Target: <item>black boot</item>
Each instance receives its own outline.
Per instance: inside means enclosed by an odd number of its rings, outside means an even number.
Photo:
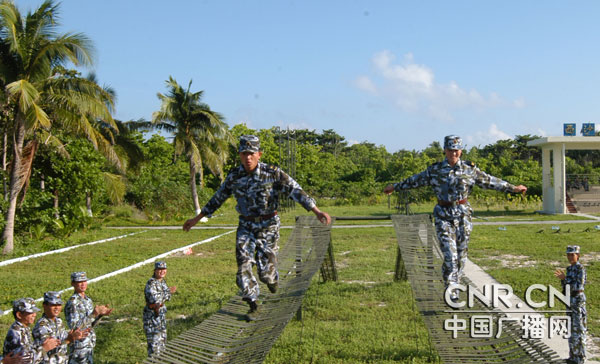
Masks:
[[[268,283],[267,286],[270,292],[274,294],[275,293],[277,292],[278,288],[278,282],[273,282],[275,283]]]
[[[259,313],[258,306],[256,302],[257,301],[253,301],[248,298],[244,298],[242,299],[248,303],[250,308],[249,309],[248,313],[246,315],[246,320],[249,321],[253,321],[257,320]]]

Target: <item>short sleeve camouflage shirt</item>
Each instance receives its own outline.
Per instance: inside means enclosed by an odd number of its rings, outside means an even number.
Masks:
[[[88,328],[92,328],[88,336],[81,340],[75,341],[74,344],[75,349],[86,348],[94,348],[96,341],[96,335],[92,327],[95,317],[93,313],[94,307],[92,299],[86,295],[85,296],[75,293],[70,297],[65,306],[65,315],[68,327],[72,329],[78,328],[84,330]]]
[[[15,354],[21,354],[25,357],[31,358],[30,362],[36,364],[41,362],[42,358],[42,346],[35,345],[30,328],[25,326],[16,320],[10,327],[6,336],[3,347],[3,355],[6,356],[11,353]]]
[[[565,276],[566,275],[565,279],[561,281],[563,288],[568,284],[571,292],[576,291],[583,291],[587,280],[586,270],[580,262],[578,262],[567,267]]]
[[[33,335],[34,341],[37,345],[41,346],[46,339],[51,337],[59,339],[61,343],[58,347],[46,353],[47,357],[44,359],[44,363],[55,364],[62,364],[67,363],[68,358],[67,353],[67,347],[66,340],[68,336],[68,333],[61,318],[57,317],[53,320],[49,318],[44,314],[40,320],[36,324],[33,330]]]

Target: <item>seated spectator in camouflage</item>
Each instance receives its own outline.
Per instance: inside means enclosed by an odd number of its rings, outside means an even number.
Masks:
[[[441,250],[444,256],[442,271],[443,279],[446,289],[450,291],[450,299],[456,302],[459,294],[452,288],[460,281],[467,258],[468,244],[472,228],[471,215],[473,211],[468,201],[468,197],[475,185],[487,189],[493,189],[510,193],[524,193],[528,189],[523,185],[515,186],[499,178],[490,175],[480,170],[473,162],[461,160],[463,146],[461,137],[454,135],[449,135],[444,138],[444,153],[446,158],[442,161],[430,165],[427,169],[400,182],[387,185],[383,192],[387,194],[424,186],[431,186],[437,198],[437,204],[434,209],[435,227]]]
[[[155,263],[153,276],[148,281],[145,287],[145,295],[146,305],[143,311],[143,324],[147,339],[147,351],[149,357],[162,351],[165,347],[167,337],[166,318],[167,309],[164,303],[170,300],[172,294],[176,292],[176,286],[169,287],[166,283],[165,278],[167,271],[167,264],[163,261],[159,261]]]
[[[76,340],[80,340],[89,335],[89,329],[84,331],[77,329],[67,331],[62,320],[59,316],[62,310],[62,306],[63,302],[58,292],[50,291],[44,294],[43,308],[44,312],[41,319],[37,322],[33,330],[34,344],[39,345],[48,338],[53,338],[59,340],[58,346],[52,350],[48,351],[44,356],[42,363],[55,364],[66,364],[68,359],[68,344],[72,343]]]
[[[37,312],[41,311],[36,307],[35,301],[31,298],[22,298],[13,302],[13,314],[15,321],[10,327],[7,333],[3,348],[4,363],[8,363],[12,361],[37,364],[42,362],[44,351],[49,351],[55,348],[59,345],[59,340],[55,338],[48,338],[39,344],[35,343],[32,336],[30,326],[34,324]]]
[[[571,319],[570,336],[568,340],[569,348],[569,357],[566,362],[569,364],[575,364],[584,363],[586,359],[587,314],[586,303],[586,296],[584,290],[587,279],[586,270],[579,261],[580,255],[580,246],[576,245],[568,245],[566,251],[567,259],[571,265],[564,271],[558,268],[553,275],[560,279],[564,293],[569,292],[570,300],[568,310],[568,314]]]
[[[65,315],[68,327],[72,330],[77,329],[88,332],[87,336],[79,340],[75,340],[69,347],[69,364],[93,364],[93,351],[96,341],[96,335],[93,328],[102,316],[111,314],[112,310],[103,305],[94,306],[92,299],[85,294],[87,287],[87,277],[85,272],[75,272],[71,274],[71,283],[74,288],[75,292],[69,299],[65,306]]]
[[[188,231],[205,216],[211,215],[232,195],[236,198],[239,217],[236,239],[236,259],[238,268],[236,282],[241,291],[242,299],[251,306],[246,317],[248,321],[256,320],[258,313],[257,300],[260,292],[258,283],[252,271],[254,265],[256,265],[260,281],[264,282],[271,292],[275,293],[278,287],[277,254],[278,250],[280,219],[277,213],[280,196],[284,198],[290,197],[301,205],[308,211],[312,211],[322,223],[331,224],[331,219],[328,214],[319,210],[314,200],[308,196],[298,183],[278,167],[259,162],[262,155],[259,138],[252,135],[240,136],[239,155],[242,165],[233,168],[217,191],[197,216],[184,222],[183,230]]]

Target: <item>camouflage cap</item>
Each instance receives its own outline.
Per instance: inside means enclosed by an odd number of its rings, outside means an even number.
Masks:
[[[81,282],[89,280],[87,278],[86,272],[75,272],[71,274],[71,281],[74,282]]]
[[[162,261],[158,261],[154,263],[156,264],[155,265],[154,269],[167,269],[167,265],[166,262]]]
[[[239,153],[248,152],[255,153],[259,151],[260,147],[260,141],[258,137],[253,135],[244,135],[240,137],[239,142],[240,142],[238,151]]]
[[[41,311],[40,310],[40,309],[36,307],[35,302],[33,298],[20,298],[22,299],[15,300],[13,303],[13,310],[15,313],[18,312],[32,313]]]
[[[567,254],[572,253],[580,254],[580,246],[576,245],[568,245],[566,251]]]
[[[60,293],[55,291],[49,291],[44,293],[43,302],[44,304],[55,305],[62,305],[63,301],[61,300]]]
[[[449,135],[444,138],[444,149],[453,150],[462,150],[463,148],[462,140],[459,136],[455,135]]]

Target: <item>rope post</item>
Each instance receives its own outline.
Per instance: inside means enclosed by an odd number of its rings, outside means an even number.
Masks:
[[[397,256],[396,260],[395,269],[394,281],[407,281],[407,274],[404,262],[402,258],[402,255],[400,247],[398,247],[397,252]]]
[[[335,264],[332,241],[330,240],[327,253],[323,262],[320,269],[321,275],[323,279],[323,282],[327,282],[329,280],[333,281],[337,281],[338,277],[337,276],[337,270]]]
[[[297,242],[296,240],[296,256],[295,260],[296,270],[296,277],[301,277],[302,275],[302,242],[298,240]],[[296,319],[300,321],[302,320],[302,302],[300,302],[300,305],[296,313]],[[298,220],[299,216],[296,216],[296,223]]]

